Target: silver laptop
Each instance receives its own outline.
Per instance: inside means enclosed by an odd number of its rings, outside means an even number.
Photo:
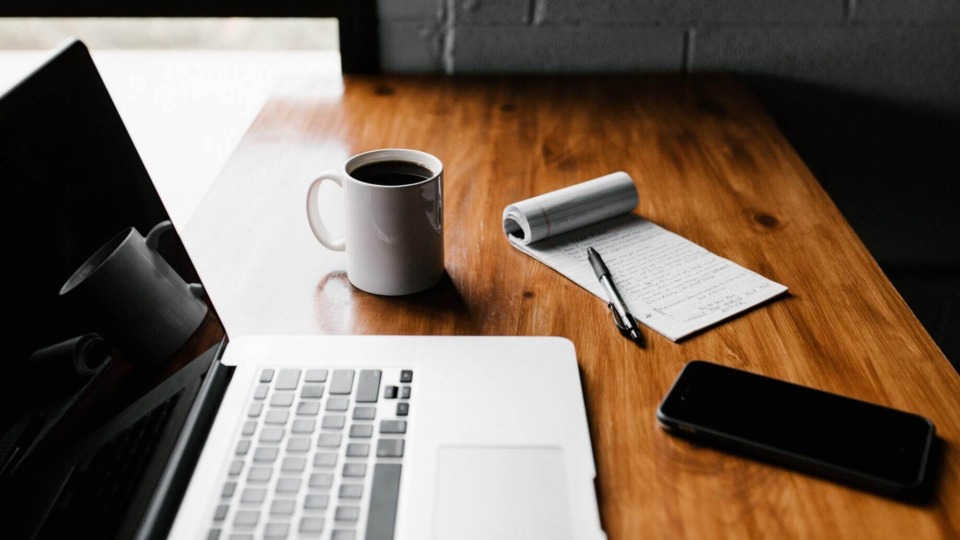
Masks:
[[[0,100],[0,161],[8,195],[4,217],[20,252],[12,283],[22,284],[10,308],[24,320],[15,330],[17,363],[5,386],[0,494],[13,520],[14,536],[46,538],[92,534],[98,537],[396,539],[603,538],[594,489],[595,470],[574,347],[568,339],[543,337],[229,336],[229,345],[210,298],[198,293],[193,301],[184,291],[202,291],[199,278],[175,232],[161,224],[169,219],[83,44],[72,42]],[[153,265],[171,268],[167,281],[182,282],[175,300],[131,301],[128,292],[153,289],[145,273],[78,296],[66,285],[102,272],[90,263],[91,254],[113,250],[117,232],[143,238]],[[196,302],[203,317],[166,323],[149,311],[157,306],[178,307]],[[132,303],[147,311],[135,317],[122,316]]]

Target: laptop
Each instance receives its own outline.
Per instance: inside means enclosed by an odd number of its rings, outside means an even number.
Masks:
[[[84,45],[73,40],[0,99],[0,173],[5,185],[3,221],[7,239],[8,344],[14,344],[2,381],[0,491],[11,538],[301,538],[344,539],[603,538],[595,491],[595,470],[574,345],[555,337],[228,336],[183,246]]]

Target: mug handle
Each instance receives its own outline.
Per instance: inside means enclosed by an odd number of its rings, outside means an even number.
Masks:
[[[205,290],[202,284],[198,283],[189,283],[188,288],[189,292],[196,298],[202,300],[205,294]]]
[[[173,226],[170,220],[166,220],[156,224],[150,231],[146,237],[145,242],[148,248],[153,251],[157,251],[160,237],[166,232],[173,229]]]
[[[333,238],[331,234],[324,224],[320,215],[319,204],[318,199],[319,189],[324,180],[329,180],[334,182],[343,189],[343,178],[337,171],[331,170],[323,173],[314,180],[310,186],[307,195],[307,217],[312,231],[320,243],[329,249],[336,251],[344,251],[346,247],[345,237]]]

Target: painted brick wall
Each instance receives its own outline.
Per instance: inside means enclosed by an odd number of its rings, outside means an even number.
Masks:
[[[382,65],[386,71],[466,73],[564,73],[654,71],[727,71],[784,77],[960,117],[960,0],[439,0],[379,0]]]

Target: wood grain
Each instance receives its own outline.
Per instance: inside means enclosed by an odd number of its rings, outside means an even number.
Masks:
[[[735,80],[722,76],[455,78],[338,75],[318,74],[308,86],[282,89],[265,107],[185,231],[185,241],[230,334],[282,333],[555,335],[570,338],[577,347],[598,471],[603,524],[611,539],[650,537],[828,537],[925,538],[960,537],[960,380],[815,179],[750,93]],[[508,246],[499,221],[505,204],[621,169],[635,179],[640,193],[639,215],[791,288],[789,295],[677,344],[646,330],[647,349],[638,349],[614,331],[605,305],[552,270]],[[700,358],[924,415],[936,424],[943,448],[942,464],[930,503],[906,504],[812,477],[703,448],[664,434],[655,421],[655,408],[685,362]],[[410,147],[430,152],[445,162],[446,279],[428,292],[401,298],[376,297],[354,289],[345,278],[343,255],[324,250],[308,232],[303,198],[310,179],[356,152],[383,147]]]

